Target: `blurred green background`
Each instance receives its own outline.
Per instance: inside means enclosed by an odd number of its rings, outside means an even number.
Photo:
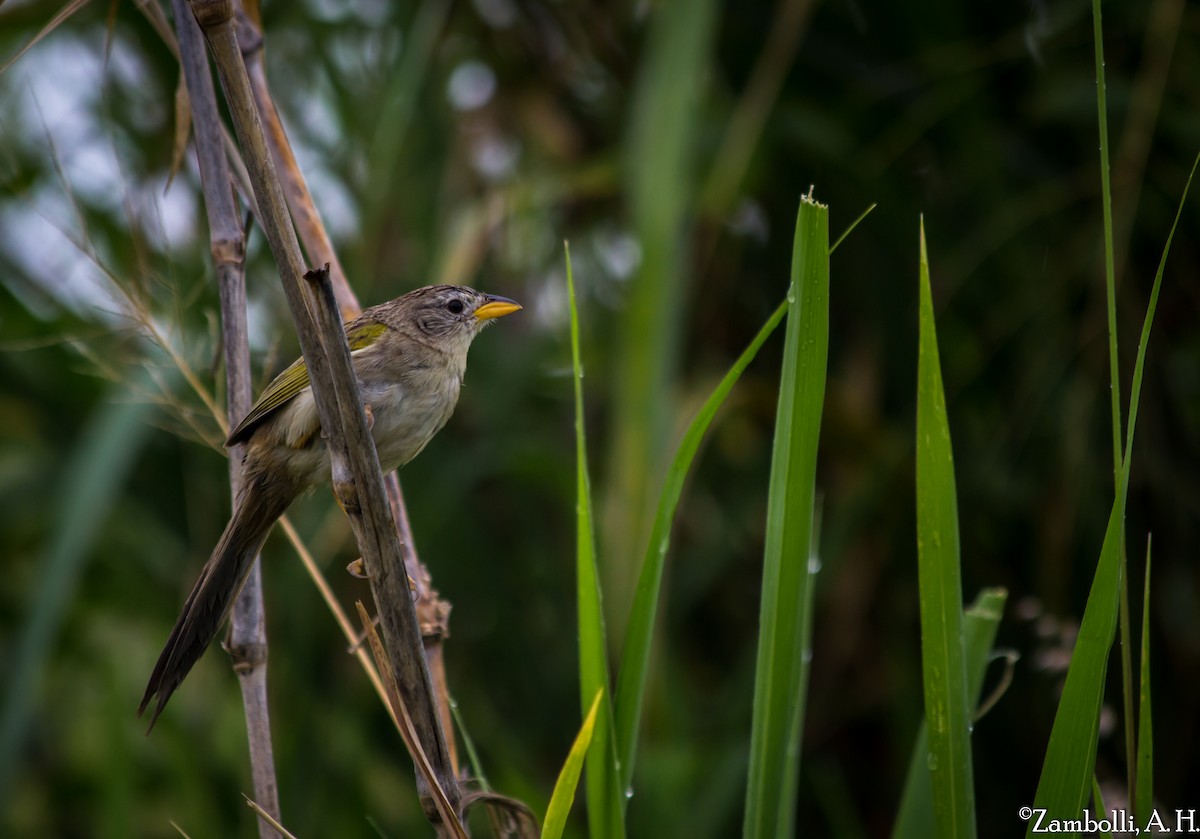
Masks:
[[[447,653],[451,687],[494,786],[542,811],[579,722],[574,583],[574,448],[562,243],[570,240],[584,323],[585,389],[610,642],[619,643],[662,469],[686,420],[785,294],[797,198],[810,187],[830,208],[834,236],[873,202],[879,206],[833,256],[829,384],[818,478],[824,498],[813,656],[800,779],[799,823],[808,836],[887,836],[922,711],[913,497],[918,215],[925,217],[958,482],[965,598],[996,584],[1011,592],[998,643],[1021,653],[1011,688],[973,733],[980,836],[1014,836],[1017,808],[1031,802],[1068,655],[1112,501],[1112,478],[1091,9],[1086,2],[1003,4],[716,3],[708,0],[603,4],[506,0],[341,3],[313,0],[264,8],[269,80],[353,287],[368,305],[430,282],[458,281],[519,299],[527,308],[478,340],[453,421],[402,474],[420,552],[453,610]],[[223,654],[206,654],[149,738],[133,711],[163,639],[228,515],[228,484],[216,426],[116,290],[133,296],[210,389],[222,380],[207,233],[192,154],[169,185],[178,65],[134,4],[89,4],[0,75],[0,695],[0,834],[15,836],[168,836],[174,821],[191,836],[255,836],[240,698]],[[746,373],[703,448],[676,521],[629,818],[631,836],[727,837],[738,833],[745,785],[766,494],[782,331]],[[1157,797],[1165,807],[1199,807],[1200,527],[1200,208],[1185,208],[1151,341],[1134,457],[1127,528],[1131,578],[1141,581],[1146,533],[1155,537],[1152,607]],[[284,821],[301,836],[396,836],[424,829],[404,748],[292,551],[276,533],[265,550],[273,724]],[[1175,0],[1105,8],[1123,384],[1127,386],[1145,299],[1200,133],[1200,8]],[[265,381],[297,352],[267,247],[256,229],[250,236],[249,279],[257,381]],[[324,491],[298,502],[292,515],[347,605],[368,590],[340,570],[355,554],[343,516]],[[56,12],[57,3],[7,2],[0,10],[0,62],[14,56]],[[1112,678],[1097,767],[1109,807],[1121,805],[1120,690]]]

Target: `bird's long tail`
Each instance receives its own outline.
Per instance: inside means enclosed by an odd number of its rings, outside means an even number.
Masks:
[[[152,728],[171,696],[217,634],[248,576],[254,560],[274,523],[283,513],[296,495],[295,489],[281,487],[278,475],[260,472],[248,474],[239,493],[233,514],[217,545],[188,597],[154,668],[138,710],[140,716],[156,694],[157,700],[147,732]]]

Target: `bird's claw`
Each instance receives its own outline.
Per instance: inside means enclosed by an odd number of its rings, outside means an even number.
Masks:
[[[369,579],[363,558],[359,557],[349,563],[346,567],[347,572],[351,575],[359,579]],[[406,574],[407,581],[410,592],[415,595],[419,595],[419,589],[418,584],[414,578]]]

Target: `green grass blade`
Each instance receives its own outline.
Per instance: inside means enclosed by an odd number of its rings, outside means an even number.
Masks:
[[[1092,0],[1098,126],[1100,138],[1100,167],[1104,237],[1106,294],[1111,388],[1112,440],[1114,455],[1114,478],[1118,480],[1122,459],[1121,436],[1120,394],[1116,315],[1114,247],[1108,134],[1107,125],[1106,82],[1105,78],[1100,0]]]
[[[853,221],[833,243],[829,249],[831,256],[842,243],[873,210],[877,207],[877,203],[872,203]]]
[[[1145,358],[1154,316],[1160,294],[1166,264],[1175,233],[1177,229],[1193,179],[1200,164],[1200,153],[1194,160],[1177,208],[1177,212],[1163,249],[1157,269],[1139,341],[1132,386],[1130,395],[1129,422],[1125,449],[1127,454],[1132,445],[1135,421],[1139,405]],[[1129,470],[1126,462],[1124,472]]]
[[[1112,436],[1114,488],[1118,481],[1123,456],[1121,447],[1120,380],[1116,310],[1114,243],[1107,117],[1107,103],[1103,45],[1103,32],[1100,0],[1092,0],[1093,36],[1096,85],[1104,244],[1106,305],[1110,376],[1111,432]],[[1133,755],[1135,751],[1133,724],[1133,699],[1129,599],[1124,534],[1122,530],[1119,540],[1121,573],[1120,578],[1118,628],[1121,638],[1120,651],[1124,741],[1126,755]],[[1127,767],[1128,796],[1133,796],[1134,770],[1131,759]]]
[[[1008,593],[1003,589],[987,589],[979,593],[974,603],[964,613],[963,626],[968,695],[974,708],[978,706],[984,678],[992,653],[996,633],[1003,614]],[[935,835],[935,831],[931,776],[928,763],[928,736],[927,725],[923,720],[918,731],[896,822],[892,833],[893,839],[926,839]]]
[[[574,741],[556,782],[543,824],[541,839],[560,839],[575,796],[579,778],[583,768],[584,761],[592,741],[595,721],[603,696],[603,691],[598,691]]]
[[[1148,536],[1147,542],[1143,602],[1143,614],[1140,659],[1140,680],[1135,795],[1134,803],[1136,823],[1145,830],[1153,810],[1153,735],[1150,666],[1150,592],[1151,570],[1151,541]]]
[[[669,546],[671,527],[687,475],[701,442],[717,413],[743,372],[755,357],[762,345],[777,327],[787,310],[786,301],[778,307],[702,406],[685,431],[670,467],[660,496],[647,550],[640,572],[620,662],[616,704],[616,732],[622,787],[627,789],[631,784],[652,640],[661,588],[665,559]]]
[[[588,771],[586,785],[590,831],[593,837],[624,837],[622,788],[616,763],[611,704],[609,700],[609,677],[602,600],[596,560],[592,499],[588,469],[584,422],[579,324],[569,247],[564,244],[570,315],[570,324],[576,421],[577,489],[577,587],[580,657],[580,681],[582,712],[586,715],[593,698],[600,692],[601,698],[586,762]]]
[[[1096,741],[1107,661],[1116,630],[1120,573],[1120,546],[1133,442],[1143,377],[1146,351],[1159,296],[1167,257],[1200,156],[1198,156],[1190,173],[1159,263],[1140,337],[1130,397],[1124,459],[1098,563],[1052,730],[1033,806],[1046,809],[1048,818],[1078,818],[1084,806],[1095,761]],[[1031,824],[1027,837],[1033,837]]]
[[[1047,817],[1054,819],[1078,819],[1086,802],[1095,761],[1096,739],[1108,657],[1116,632],[1118,605],[1120,520],[1123,516],[1127,469],[1123,467],[1117,499],[1113,505],[1100,556],[1051,734],[1033,807],[1047,810]],[[1027,836],[1033,837],[1031,822]]]
[[[801,733],[808,668],[810,558],[813,552],[816,460],[824,397],[828,346],[829,266],[828,207],[815,202],[810,195],[800,201],[794,240],[788,318],[769,489],[764,564],[744,833],[746,837],[793,837]]]
[[[973,776],[970,745],[971,712],[969,708],[963,634],[963,611],[956,492],[951,441],[940,368],[923,222],[920,229],[920,314],[916,435],[917,529],[924,694],[929,745],[928,762],[931,776],[936,834],[944,839],[965,839],[975,836]]]
[[[470,769],[471,775],[482,791],[489,793],[492,789],[473,739],[466,726],[457,702],[451,697],[449,701],[449,706],[458,734],[462,741]]]

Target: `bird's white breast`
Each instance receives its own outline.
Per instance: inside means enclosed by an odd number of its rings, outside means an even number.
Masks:
[[[460,375],[446,370],[409,383],[393,382],[385,384],[362,386],[363,403],[370,407],[373,415],[372,434],[375,440],[382,468],[386,472],[399,468],[416,456],[446,423],[453,412],[457,402],[461,385]]]

